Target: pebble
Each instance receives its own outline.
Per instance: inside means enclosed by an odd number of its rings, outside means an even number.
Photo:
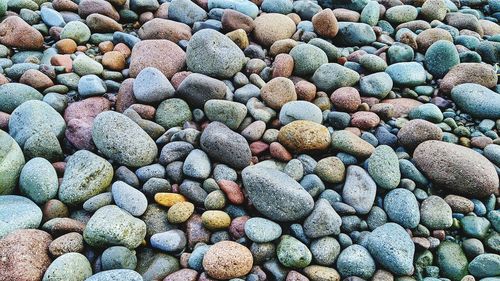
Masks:
[[[295,181],[284,173],[276,170],[257,167],[248,167],[243,170],[242,174],[243,184],[248,194],[249,198],[252,202],[257,210],[264,215],[273,220],[282,221],[293,221],[306,217],[313,209],[314,205],[314,201],[310,195]],[[274,192],[270,193],[268,191],[271,186]]]
[[[43,204],[57,196],[57,193],[59,184],[56,172],[50,162],[43,158],[33,158],[26,163],[22,168],[19,180],[19,186],[21,193],[33,201],[38,204]]]
[[[74,252],[83,252],[84,248],[83,236],[80,233],[72,232],[61,236],[55,239],[50,243],[49,247],[49,251],[53,256],[58,257],[64,254]]]
[[[240,126],[247,114],[247,108],[241,103],[223,100],[210,100],[205,103],[204,107],[204,111],[208,119],[212,121],[217,121],[222,123],[229,127],[230,129],[235,130]]]
[[[454,87],[451,93],[451,97],[458,107],[477,118],[482,118],[495,119],[499,118],[498,113],[498,109],[500,106],[500,97],[496,93],[481,85],[472,83],[466,83]]]
[[[246,247],[231,241],[224,241],[213,244],[208,250],[203,257],[203,268],[211,277],[219,279],[229,279],[243,276],[249,273],[252,268],[253,262],[252,254]]]
[[[0,178],[2,178],[2,181],[0,181],[0,195],[8,194],[12,193],[16,187],[19,176],[25,163],[25,159],[23,153],[21,149],[15,140],[8,134],[0,129],[0,155],[2,155],[0,158]]]
[[[339,272],[341,276],[349,277],[350,276],[356,276],[361,278],[368,279],[374,275],[376,269],[374,260],[371,256],[367,249],[359,245],[351,245],[342,251],[338,258],[337,263],[337,267]]]
[[[186,24],[191,26],[196,22],[205,20],[207,17],[207,13],[200,7],[194,3],[190,1],[184,0],[173,0],[168,7],[168,11],[169,19]]]
[[[298,268],[303,268],[309,265],[312,259],[312,255],[307,246],[295,238],[289,235],[283,235],[277,247],[277,256],[280,263],[287,267]]]
[[[289,53],[293,59],[294,63],[293,74],[300,76],[309,76],[313,74],[320,66],[328,62],[328,58],[325,52],[319,48],[313,45],[309,44],[299,44],[291,49]]]
[[[176,94],[188,103],[193,106],[197,108],[203,108],[204,104],[209,100],[218,99],[224,99],[226,92],[226,85],[221,81],[217,79],[201,74],[196,73],[192,73],[186,77],[178,87]]]
[[[406,228],[416,228],[420,221],[420,216],[418,202],[413,193],[405,189],[401,188],[397,188],[388,192],[384,199],[384,208],[390,220],[393,221]]]
[[[330,204],[326,199],[320,199],[316,201],[313,211],[305,220],[303,225],[304,227],[304,233],[310,238],[317,238],[326,236],[331,235],[336,235],[340,234],[340,228],[342,221],[340,217]]]
[[[437,250],[437,264],[440,270],[440,274],[441,274],[447,278],[454,279],[461,279],[467,274],[467,270],[468,262],[466,257],[460,245],[454,242],[449,241],[445,241],[440,244]]]
[[[499,269],[500,267],[500,256],[496,254],[491,254],[487,253],[485,254],[481,254],[476,257],[469,263],[468,267],[468,271],[475,277],[481,278],[498,276],[500,273]]]
[[[282,232],[280,225],[270,220],[263,218],[255,217],[246,221],[244,228],[246,236],[251,240],[257,243],[265,243],[270,242],[277,239],[281,236]]]
[[[145,103],[157,103],[169,98],[173,97],[175,90],[171,84],[165,76],[161,71],[155,68],[151,67],[146,67],[140,71],[134,81],[133,86],[133,90],[134,96],[137,101]]]
[[[180,230],[174,229],[175,230],[170,230],[166,232],[158,233],[152,235],[150,240],[151,244],[154,248],[159,249],[168,253],[177,253],[181,251],[186,247],[187,241],[184,233]]]
[[[405,87],[412,87],[424,84],[426,80],[426,76],[424,67],[420,64],[416,62],[402,62],[389,65],[385,71],[389,75],[393,81],[395,85]]]
[[[193,204],[189,202],[178,202],[171,206],[168,211],[167,216],[168,221],[171,223],[177,224],[186,222],[193,213],[195,208]]]
[[[19,229],[35,229],[40,226],[42,219],[42,211],[34,202],[27,198],[16,195],[2,195],[0,198],[0,217],[1,219],[0,238],[4,238],[9,234]]]
[[[145,212],[148,205],[147,199],[145,195],[141,192],[133,187],[121,181],[117,181],[112,184],[111,191],[113,200],[117,206],[127,211],[134,216],[141,216]]]
[[[398,157],[394,151],[390,146],[385,145],[381,145],[376,147],[373,153],[367,160],[368,172],[373,179],[377,184],[379,186],[385,189],[393,189],[397,187],[400,183],[401,175],[399,167]]]
[[[337,35],[339,28],[337,19],[334,14],[332,10],[327,8],[314,15],[312,18],[312,22],[314,29],[318,35],[328,38],[333,38]]]
[[[338,64],[334,63],[328,63],[320,66],[315,72],[312,77],[312,81],[319,89],[327,92],[331,92],[339,88],[344,87],[350,87],[355,85],[359,80],[360,76],[357,72]]]
[[[257,17],[254,21],[255,27],[252,34],[259,43],[266,47],[270,46],[277,41],[290,38],[296,30],[295,23],[288,17],[284,15],[276,13],[270,13],[266,14],[263,14]]]
[[[277,140],[287,148],[298,153],[309,151],[318,151],[327,149],[330,144],[331,140],[330,134],[325,126],[314,122],[302,120],[294,121],[281,128]]]
[[[335,131],[332,135],[332,148],[339,151],[343,152],[348,153],[357,157],[366,158],[370,156],[375,150],[373,146],[369,143],[357,136],[353,133],[349,131],[345,130]]]
[[[135,78],[145,67],[152,67],[160,70],[169,80],[176,73],[185,67],[186,63],[186,53],[178,46],[174,43],[168,40],[159,40],[144,40],[137,43],[133,46],[130,58],[130,63],[129,67],[130,77]]]
[[[278,77],[271,80],[267,83],[261,88],[260,94],[264,102],[270,107],[277,110],[281,108],[285,104],[291,101],[297,100],[297,96],[293,82],[287,78],[282,77]]]
[[[0,23],[0,30],[2,30],[2,35],[0,38],[0,43],[9,47],[14,47],[14,48],[30,50],[31,49],[38,49],[42,48],[44,41],[43,35],[36,29],[31,26],[19,17],[16,16],[12,17],[8,17]]]
[[[454,44],[446,40],[439,40],[432,44],[427,50],[425,54],[425,64],[428,70],[433,76],[437,77],[441,77],[445,76],[448,71],[454,66],[460,63],[459,55]]]
[[[432,195],[428,197],[421,203],[420,210],[421,223],[427,227],[431,229],[446,229],[452,226],[453,221],[452,218],[452,210],[445,200],[440,197]]]
[[[92,275],[92,269],[90,264],[86,257],[81,254],[77,253],[67,253],[55,259],[50,265],[44,275],[42,280],[45,281],[52,280],[65,279],[82,280],[86,279]]]
[[[415,119],[405,123],[401,129],[399,130],[397,135],[399,143],[406,148],[412,150],[416,148],[420,144],[426,141],[431,140],[441,140],[443,137],[443,133],[439,127],[428,121],[420,119]]]
[[[85,280],[92,281],[105,281],[122,280],[135,281],[139,281],[143,280],[142,276],[138,273],[132,270],[128,269],[112,269],[114,270],[109,270],[100,272],[95,274]]]

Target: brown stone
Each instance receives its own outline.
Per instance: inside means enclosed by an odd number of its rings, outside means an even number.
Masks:
[[[233,219],[229,227],[229,232],[234,240],[240,239],[241,238],[245,236],[245,232],[244,227],[246,223],[250,218],[249,216],[241,216]]]
[[[78,4],[70,0],[53,0],[52,2],[52,6],[55,10],[59,11],[63,11],[78,12]]]
[[[395,99],[387,99],[382,101],[382,103],[386,103],[391,104],[394,106],[394,115],[393,117],[397,118],[408,114],[410,110],[421,105],[422,105],[422,103],[416,100],[408,98],[397,98]]]
[[[155,18],[168,19],[168,8],[170,4],[169,2],[163,2],[155,12],[154,15]]]
[[[121,83],[116,99],[115,107],[117,112],[123,112],[136,102],[133,92],[133,83],[134,79],[130,78],[128,78]]]
[[[280,161],[287,162],[291,160],[293,158],[290,152],[282,145],[278,142],[274,142],[270,144],[270,148],[269,146],[271,156]]]
[[[358,90],[352,87],[341,87],[333,92],[330,98],[335,108],[340,111],[355,112],[361,103],[361,99]]]
[[[264,85],[261,89],[261,97],[265,103],[265,104],[274,109],[280,109],[284,104],[288,102],[297,100],[297,95],[295,91],[295,87],[292,81],[286,78],[282,77],[278,77],[271,80]]]
[[[237,29],[235,30],[230,32],[226,34],[227,37],[237,45],[240,49],[244,49],[248,47],[249,45],[249,40],[246,32],[242,29]]]
[[[74,252],[80,253],[83,252],[84,248],[83,236],[80,233],[72,232],[61,236],[51,242],[49,246],[49,251],[53,257],[57,257],[67,253]]]
[[[444,199],[446,203],[450,206],[453,212],[467,214],[474,211],[474,203],[470,200],[467,198],[461,196],[455,195],[449,194],[451,195],[447,195]]]
[[[38,70],[34,69],[29,69],[20,77],[19,82],[30,86],[36,89],[41,90],[50,87],[54,85],[53,81],[46,75]]]
[[[360,15],[358,12],[346,9],[340,8],[332,10],[338,22],[339,21],[354,22],[358,22],[360,17]]]
[[[404,147],[409,150],[413,150],[421,143],[428,140],[441,140],[443,135],[442,130],[434,124],[428,121],[421,119],[417,119],[406,122],[397,134],[399,143]]]
[[[105,68],[110,70],[119,71],[123,70],[126,66],[126,63],[125,58],[121,52],[115,51],[111,51],[105,53],[102,58],[102,64]]]
[[[31,26],[19,17],[15,16],[10,16],[3,20],[0,24],[0,43],[5,45],[11,47],[22,49],[31,50],[41,49],[43,47],[44,39],[41,33],[37,30]]]
[[[83,233],[84,227],[85,229],[85,224],[79,221],[69,218],[53,218],[42,225],[43,230],[48,232],[55,237],[58,236],[63,235],[67,233],[74,232]]]
[[[35,281],[42,280],[43,274],[52,261],[48,255],[48,247],[52,240],[51,236],[47,233],[40,230],[24,229],[15,231],[0,240],[0,280],[5,281]]]
[[[165,39],[177,43],[181,40],[189,40],[191,37],[191,28],[186,24],[170,20],[158,18],[156,18],[149,21],[142,25],[138,32],[139,37],[143,40],[158,39]]]
[[[253,31],[254,37],[256,41],[265,46],[270,46],[277,41],[283,39],[288,39],[295,33],[296,29],[295,23],[288,17],[284,15],[275,13],[271,13],[267,14],[262,14],[254,20],[255,27]]]
[[[217,279],[230,279],[246,275],[252,268],[253,262],[253,258],[249,249],[242,245],[231,241],[222,241],[211,246],[204,256],[203,261],[203,267],[208,275]]]
[[[56,47],[60,54],[72,54],[76,51],[77,47],[77,45],[75,41],[71,39],[61,39],[63,40],[59,40],[56,44]]]
[[[418,50],[419,50],[424,53],[431,45],[437,41],[442,40],[453,42],[453,38],[449,32],[444,29],[440,28],[432,28],[434,29],[429,29],[425,30],[418,34],[416,38],[416,42],[418,46]]]
[[[225,9],[221,19],[222,26],[223,30],[227,32],[239,29],[243,29],[247,33],[252,32],[255,26],[254,21],[252,18],[242,13],[232,9]]]
[[[310,281],[308,280],[310,279],[305,276],[294,270],[290,270],[287,275],[285,280],[288,281]]]
[[[278,54],[275,58],[273,64],[272,78],[281,77],[290,77],[292,74],[294,66],[294,61],[292,56],[288,54]]]
[[[354,113],[351,117],[351,125],[361,129],[364,130],[369,130],[376,127],[380,123],[380,119],[378,115],[372,112],[366,111],[359,111]]]
[[[43,217],[41,222],[45,222],[51,219],[59,217],[68,217],[69,215],[69,210],[67,206],[63,203],[60,201],[56,199],[52,199],[48,201],[47,201],[42,208]]]
[[[441,81],[439,85],[440,89],[443,93],[449,94],[453,88],[457,85],[465,83],[472,83],[479,84],[485,87],[490,88],[495,87],[498,82],[498,77],[494,68],[490,65],[482,63],[461,63],[450,69],[450,70],[444,77]]]
[[[204,227],[202,221],[201,216],[197,214],[193,214],[187,222],[186,231],[188,243],[189,248],[193,248],[197,243],[209,243],[211,234],[209,230]]]
[[[130,77],[136,77],[142,69],[149,67],[153,67],[158,69],[169,79],[176,73],[183,69],[186,63],[186,54],[178,45],[168,40],[145,40],[135,44],[132,50],[132,54],[130,60]]]
[[[327,8],[314,15],[312,18],[312,22],[314,29],[318,35],[328,38],[332,38],[336,36],[339,30],[337,19],[335,15],[331,9]]]
[[[172,273],[163,279],[163,281],[196,281],[198,276],[198,272],[192,269],[185,268],[183,269],[182,269]]]
[[[66,54],[67,55],[56,55],[52,56],[51,61],[51,65],[56,66],[64,66],[65,68],[65,72],[69,73],[70,72],[72,71],[72,61],[71,56]]]
[[[81,0],[78,5],[78,12],[81,18],[85,18],[90,15],[96,13],[106,16],[113,19],[113,20],[118,21],[120,18],[119,14],[113,6],[109,2],[102,0]]]
[[[257,156],[268,150],[269,146],[267,143],[260,141],[254,141],[249,145],[252,155],[257,155]]]
[[[123,29],[122,25],[117,22],[113,19],[109,17],[99,14],[95,13],[90,15],[86,18],[86,23],[92,32],[101,33],[112,33],[116,31],[123,31]]]
[[[445,23],[454,27],[460,30],[465,29],[467,29],[476,32],[482,37],[484,34],[483,30],[479,21],[475,15],[471,14],[461,13],[457,12],[453,12],[451,13],[447,13],[444,20]]]
[[[315,85],[314,84],[304,80],[296,83],[295,86],[296,93],[298,97],[298,99],[302,100],[311,101],[315,98],[317,89]]]
[[[300,153],[310,151],[326,150],[330,146],[331,140],[330,134],[328,130],[325,126],[314,122],[303,120],[298,120],[290,123],[280,129],[278,136],[278,140],[282,145],[295,152]]]
[[[120,52],[125,58],[127,58],[131,55],[131,51],[129,47],[123,43],[119,43],[115,46],[114,46],[113,50],[116,51]]]

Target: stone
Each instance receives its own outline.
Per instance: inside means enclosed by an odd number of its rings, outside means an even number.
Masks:
[[[477,118],[499,119],[500,115],[498,111],[500,107],[500,96],[496,93],[485,87],[478,84],[466,83],[454,87],[451,93],[452,100],[456,103],[459,108]]]
[[[341,21],[338,22],[339,30],[336,36],[333,41],[335,45],[346,46],[358,46],[369,45],[375,41],[376,37],[375,33],[370,25],[364,23],[350,22],[345,22]]]
[[[312,255],[306,245],[305,245],[297,239],[289,235],[283,235],[280,240],[276,252],[279,262],[283,265],[287,267],[298,268],[303,268],[309,265],[312,259]]]
[[[425,54],[425,63],[426,67],[431,74],[437,78],[440,78],[446,75],[447,72],[454,66],[460,63],[459,55],[454,44],[446,40],[439,40],[432,44],[427,50]]]
[[[168,6],[168,17],[173,20],[177,22],[181,22],[188,25],[192,25],[196,22],[206,20],[207,14],[204,10],[193,2],[188,0],[173,0]]]
[[[320,177],[324,182],[331,183],[340,183],[344,181],[345,173],[345,167],[342,161],[338,157],[330,156],[332,157],[327,157],[320,160],[317,164],[313,172]]]
[[[128,211],[131,215],[136,216],[141,216],[146,210],[148,203],[146,196],[140,191],[122,181],[117,181],[112,184],[111,190],[114,203],[124,210]]]
[[[398,132],[398,141],[401,145],[407,149],[412,150],[416,148],[420,144],[426,141],[431,140],[441,140],[443,136],[443,133],[439,127],[432,123],[428,121],[420,119],[415,119],[409,121],[404,124],[402,128]]]
[[[200,144],[202,149],[214,160],[228,165],[235,168],[242,169],[250,164],[251,154],[248,144],[244,137],[236,133],[223,124],[215,121],[210,123],[204,130],[200,138]]]
[[[383,72],[378,72],[372,74],[361,77],[359,83],[360,91],[363,96],[374,97],[381,99],[385,98],[389,93],[392,89],[393,85],[393,82],[391,78],[387,73]]]
[[[132,50],[129,67],[130,77],[135,78],[145,67],[152,67],[158,69],[169,79],[176,73],[185,67],[186,63],[186,53],[176,44],[168,40],[144,40],[135,44]]]
[[[142,276],[140,274],[133,270],[127,269],[114,269],[112,270],[103,271],[98,273],[97,273],[86,279],[86,281],[105,281],[122,280],[135,281],[139,281],[143,280]]]
[[[218,78],[230,78],[240,71],[244,63],[245,56],[239,47],[227,37],[217,31],[210,29],[203,29],[193,35],[188,44],[186,52],[187,60],[187,66],[189,70],[195,72]]]
[[[451,68],[447,74],[443,78],[440,83],[440,90],[444,93],[449,94],[454,87],[460,84],[468,83],[472,83],[481,85],[487,88],[491,88],[495,87],[498,81],[498,78],[495,71],[490,65],[483,63],[461,63]]]
[[[34,88],[30,86],[19,83],[9,83],[0,85],[0,110],[6,113],[12,113],[18,106],[27,101],[32,100],[42,100],[43,96],[39,91]]]
[[[187,243],[185,235],[181,230],[174,229],[165,232],[157,233],[151,236],[150,242],[152,247],[159,249],[168,253],[177,253],[183,250]]]
[[[424,84],[426,80],[426,75],[425,70],[422,65],[416,62],[402,62],[389,65],[385,71],[390,76],[393,81],[395,85],[405,87],[412,87]]]
[[[0,129],[0,195],[11,194],[15,190],[22,168],[25,163],[25,159],[23,153],[21,149],[15,140],[8,134]]]
[[[1,230],[0,235],[3,239],[0,239],[0,276],[7,281],[14,280],[36,281],[41,280],[45,271],[51,263],[51,259],[48,254],[48,248],[52,240],[51,236],[47,233],[43,231],[34,229],[27,229],[23,230],[17,230],[4,237]]]
[[[84,230],[83,235],[86,243],[93,247],[104,247],[112,245],[121,245],[130,248],[136,248],[141,244],[146,234],[146,225],[142,220],[135,218],[125,211],[114,205],[109,205],[101,208],[94,213],[88,222]]]
[[[43,158],[33,158],[24,165],[21,172],[19,180],[19,186],[21,193],[29,198],[38,204],[43,204],[57,196],[58,188],[59,186],[57,174],[50,162]]]
[[[207,101],[213,99],[224,99],[226,92],[226,85],[221,81],[217,79],[201,74],[196,73],[192,73],[185,78],[179,86],[176,94],[181,98],[196,108],[202,109]]]
[[[42,220],[42,211],[34,202],[24,197],[16,195],[2,195],[0,198],[0,239],[19,229],[35,229],[39,227]]]
[[[245,223],[244,227],[245,235],[251,240],[257,243],[265,243],[270,242],[279,238],[282,234],[282,230],[280,225],[270,220],[264,218],[256,217],[252,217]]]
[[[270,46],[277,41],[290,38],[296,30],[295,23],[288,17],[284,15],[275,13],[269,13],[267,14],[263,14],[258,17],[254,20],[255,27],[253,31],[253,35],[257,42],[267,47]]]
[[[193,213],[194,211],[194,206],[192,203],[188,202],[179,202],[170,207],[167,214],[167,218],[170,223],[174,223],[174,224],[186,222]]]
[[[318,238],[330,235],[336,235],[340,234],[340,228],[342,221],[340,217],[330,204],[326,199],[319,199],[315,204],[314,208],[310,215],[306,218],[303,225],[304,229],[304,233],[310,238]]]
[[[314,15],[311,20],[313,25],[314,29],[318,35],[328,38],[334,38],[337,34],[339,29],[337,19],[331,9],[327,8]]]
[[[393,189],[397,187],[400,183],[401,175],[399,167],[398,157],[394,151],[390,146],[385,145],[381,145],[376,147],[372,155],[367,159],[368,171],[370,175],[377,184],[379,186],[385,189]]]
[[[225,9],[222,16],[221,21],[223,30],[232,31],[240,29],[244,29],[245,33],[250,33],[254,29],[255,25],[252,18],[243,13],[237,11],[232,9]]]
[[[207,118],[211,121],[217,121],[222,123],[229,127],[230,129],[235,130],[240,126],[247,114],[247,109],[244,104],[241,103],[223,100],[208,100],[204,106],[204,111]]]
[[[339,256],[337,260],[337,268],[341,276],[345,277],[356,276],[362,278],[366,280],[373,276],[376,269],[374,260],[371,256],[367,249],[362,246],[358,245],[351,245],[342,251]]]
[[[73,205],[77,205],[81,204],[90,198],[105,191],[108,186],[110,185],[113,178],[113,168],[109,162],[89,151],[81,150],[71,156],[66,164],[64,175],[58,193],[58,198],[66,204]]]
[[[103,66],[98,62],[84,54],[80,54],[73,60],[72,69],[75,73],[81,76],[94,74],[95,75],[100,75],[103,71]]]
[[[413,264],[413,258],[415,250],[415,247],[408,233],[399,225],[395,223],[387,223],[378,227],[369,234],[367,244],[367,248],[374,259],[378,262],[385,268],[397,275],[412,275],[414,271]]]
[[[313,74],[321,65],[328,63],[328,58],[325,52],[319,48],[313,45],[309,44],[299,44],[291,49],[289,55],[293,58],[294,64],[293,73],[298,76],[309,76]]]
[[[232,241],[221,241],[211,246],[205,254],[203,258],[203,268],[211,277],[219,279],[229,279],[243,276],[249,273],[252,268],[253,262],[253,258],[249,249],[244,246]]]
[[[144,280],[161,280],[170,274],[178,270],[179,270],[179,262],[175,257],[146,248],[143,248],[137,251],[138,264],[135,270],[140,274]]]
[[[355,71],[336,63],[328,63],[320,66],[314,73],[312,77],[312,82],[316,85],[318,89],[327,92],[331,92],[339,88],[344,87],[350,87],[356,85],[360,78],[360,75]]]
[[[159,18],[155,18],[148,21],[142,25],[138,32],[139,37],[144,40],[159,39],[165,39],[177,43],[182,40],[190,40],[191,36],[191,28],[187,25],[183,23],[171,20]]]
[[[440,275],[446,278],[453,280],[461,280],[468,273],[467,269],[468,263],[467,259],[460,245],[454,242],[448,241],[443,241],[439,246],[436,253],[437,255],[437,264],[440,270]]]
[[[367,173],[363,168],[353,165],[347,167],[346,178],[342,192],[342,198],[344,203],[348,204],[354,208],[358,214],[364,215],[368,213],[371,209],[374,202],[377,188],[375,183],[368,173]]]
[[[445,200],[438,196],[433,195],[428,197],[421,203],[420,210],[421,223],[430,229],[446,229],[452,226],[453,221],[452,216],[452,210]]]
[[[259,9],[255,3],[242,0],[209,0],[208,3],[208,9],[210,10],[215,8],[228,9],[233,9],[237,11],[245,14],[254,19],[256,18],[259,12]]]
[[[90,263],[85,256],[79,253],[67,253],[55,259],[50,265],[44,275],[42,281],[59,280],[85,280],[92,275],[92,269]]]
[[[268,218],[278,221],[293,221],[306,217],[313,209],[314,201],[310,195],[295,181],[287,175],[279,171],[271,169],[267,169],[260,167],[247,167],[242,172],[243,184],[247,192],[250,199],[257,210]]]
[[[102,95],[106,93],[107,89],[105,82],[100,79],[97,75],[93,74],[88,74],[90,75],[86,75],[82,76],[78,82],[78,93],[83,97],[88,97]]]
[[[305,120],[321,124],[323,120],[321,109],[313,103],[305,101],[290,101],[282,106],[279,115],[279,120],[282,125],[286,125],[294,121],[299,120]]]
[[[279,109],[288,102],[297,100],[297,96],[293,82],[287,78],[282,77],[278,77],[272,79],[261,88],[260,95],[263,101],[270,107],[274,109]]]
[[[483,156],[468,148],[454,144],[434,140],[430,140],[422,143],[417,147],[413,155],[413,159],[417,167],[437,186],[445,188],[457,194],[481,198],[498,193],[498,176],[496,175],[494,166]]]
[[[32,50],[40,49],[43,47],[44,39],[42,35],[38,30],[31,26],[19,17],[15,16],[11,16],[4,19],[0,24],[0,43],[9,47],[15,47],[13,48]]]
[[[400,188],[389,191],[384,198],[384,209],[388,216],[391,221],[395,222],[404,227],[411,229],[417,227],[420,221],[420,217],[419,206],[414,194],[406,189]]]
[[[340,111],[351,112],[356,112],[358,108],[361,104],[361,99],[359,93],[356,88],[350,87],[341,87],[336,90],[331,94],[330,99],[333,105],[336,109]]]
[[[498,276],[500,273],[500,255],[492,253],[486,253],[477,256],[472,260],[468,266],[468,270],[474,277],[481,278]]]
[[[366,158],[370,156],[374,152],[375,148],[369,143],[357,136],[353,133],[349,131],[345,130],[341,130],[333,132],[331,144],[333,149],[353,155],[357,157]]]
[[[177,98],[170,98],[160,103],[156,111],[155,118],[156,123],[167,129],[174,127],[182,126],[186,122],[192,120],[192,114],[188,104],[184,100]]]
[[[120,164],[133,167],[139,167],[147,165],[153,162],[156,157],[158,150],[155,143],[145,131],[129,118],[122,114],[111,111],[99,113],[94,120],[92,131],[92,138],[97,148],[105,155]]]
[[[414,6],[410,5],[399,5],[387,9],[386,14],[384,15],[387,20],[392,23],[397,25],[403,23],[412,21],[416,19],[418,15],[418,11]]]
[[[75,232],[72,232],[61,236],[55,239],[50,243],[49,247],[49,251],[54,257],[58,257],[64,254],[72,252],[83,252],[84,248],[83,236],[79,233]]]
[[[294,121],[281,128],[278,137],[278,141],[286,147],[291,150],[299,153],[309,151],[318,151],[327,149],[331,142],[330,134],[327,128],[317,123],[304,120],[297,120],[299,121]]]
[[[427,0],[423,3],[421,13],[424,18],[430,22],[430,21],[435,20],[443,21],[446,15],[448,8],[446,2],[442,0]]]
[[[158,103],[168,98],[172,98],[174,95],[175,89],[161,71],[155,68],[151,67],[146,67],[140,71],[134,81],[133,86],[133,90],[134,96],[137,101],[145,103]]]

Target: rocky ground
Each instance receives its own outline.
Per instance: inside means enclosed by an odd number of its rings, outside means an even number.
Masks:
[[[500,54],[500,0],[217,0],[0,0],[0,281],[207,281],[212,280],[363,281],[498,281],[500,277],[500,203],[499,190],[500,156],[500,87],[498,81]]]

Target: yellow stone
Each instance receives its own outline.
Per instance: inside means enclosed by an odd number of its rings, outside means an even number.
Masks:
[[[187,200],[183,195],[175,193],[156,193],[154,197],[155,202],[163,206],[170,207],[171,207],[177,203],[187,201]]]
[[[175,204],[168,210],[167,214],[167,218],[170,223],[177,224],[183,223],[189,219],[189,218],[193,213],[195,208],[193,204],[189,202],[180,202]]]
[[[330,145],[331,141],[330,133],[326,127],[320,124],[311,121],[301,120],[294,121],[282,127],[279,132],[278,137],[278,141],[287,148],[298,153],[312,151],[319,151],[328,149]]]
[[[202,215],[201,217],[203,225],[208,229],[213,230],[218,230],[228,228],[231,222],[231,220],[230,216],[226,213],[222,211],[216,210],[211,210],[209,211],[205,211]]]

